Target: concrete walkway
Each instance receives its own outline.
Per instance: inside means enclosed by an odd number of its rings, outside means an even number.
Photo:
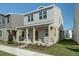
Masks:
[[[13,54],[19,56],[51,56],[51,55],[40,53],[32,51],[21,49],[13,47],[2,45],[0,45],[0,50]]]

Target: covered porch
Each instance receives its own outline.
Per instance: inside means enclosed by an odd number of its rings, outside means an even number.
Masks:
[[[45,44],[49,45],[53,44],[54,40],[54,36],[53,38],[54,32],[54,27],[50,25],[52,24],[47,24],[45,25],[41,25],[35,26],[25,27],[17,28],[16,39],[18,43],[23,43],[32,44],[36,44],[40,45],[41,44]]]

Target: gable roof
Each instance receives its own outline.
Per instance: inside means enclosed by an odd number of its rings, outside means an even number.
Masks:
[[[24,14],[24,16],[28,15],[29,14],[35,13],[39,11],[51,8],[55,7],[55,5],[52,5],[48,6],[41,6],[37,8],[37,9],[30,12]],[[41,7],[43,8],[40,8]]]

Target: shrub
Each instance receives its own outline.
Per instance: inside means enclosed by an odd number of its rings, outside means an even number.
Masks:
[[[8,31],[9,35],[8,36],[8,44],[13,44],[13,37],[11,33],[9,32],[11,31]]]

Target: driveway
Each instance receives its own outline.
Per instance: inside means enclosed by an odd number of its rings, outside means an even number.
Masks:
[[[32,51],[22,49],[14,47],[7,46],[3,45],[0,45],[0,50],[13,54],[19,56],[52,56],[47,54],[41,53],[40,53]]]

